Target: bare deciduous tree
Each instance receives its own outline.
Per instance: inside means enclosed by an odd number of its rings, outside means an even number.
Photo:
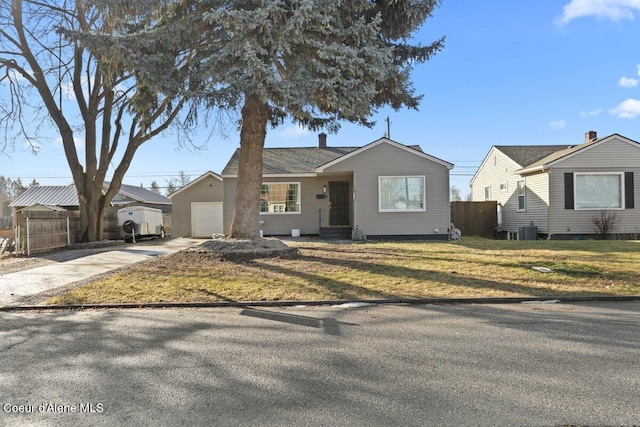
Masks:
[[[28,142],[34,151],[38,151],[45,127],[53,125],[59,134],[79,198],[81,231],[85,241],[102,240],[104,211],[118,191],[135,153],[141,145],[167,129],[185,105],[187,98],[168,91],[161,95],[140,84],[137,73],[120,66],[124,50],[104,49],[88,50],[80,40],[80,35],[109,34],[124,39],[129,32],[142,30],[155,22],[154,14],[160,10],[160,2],[147,11],[150,2],[107,2],[101,5],[91,1],[54,0],[45,2],[26,0],[0,0],[0,90],[7,92],[0,102],[0,128],[5,135],[3,150],[18,140]],[[174,51],[177,68],[187,64],[191,56]],[[113,168],[108,189],[104,191],[105,178],[109,168]],[[128,55],[144,54],[130,48]],[[82,159],[78,146],[85,151]],[[148,51],[154,51],[154,46],[147,46]]]

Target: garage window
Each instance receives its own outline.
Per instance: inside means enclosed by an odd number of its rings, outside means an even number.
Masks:
[[[260,209],[260,214],[281,214],[300,213],[300,183],[263,183],[261,188]]]

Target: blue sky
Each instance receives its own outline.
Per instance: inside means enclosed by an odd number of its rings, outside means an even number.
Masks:
[[[387,131],[386,116],[391,119],[391,138],[403,144],[419,144],[425,152],[455,164],[450,183],[467,195],[470,179],[492,145],[573,144],[583,142],[585,131],[594,130],[601,136],[618,133],[635,140],[640,140],[640,59],[636,46],[640,38],[640,2],[636,0],[553,0],[538,2],[503,0],[480,2],[473,0],[445,0],[414,38],[425,45],[445,34],[445,49],[427,62],[416,67],[412,75],[416,91],[424,96],[419,110],[381,110],[372,118],[378,122],[373,130],[345,123],[340,133],[328,135],[328,144],[338,146],[362,146],[381,137]],[[147,143],[140,148],[124,180],[126,184],[148,186],[154,179],[162,186],[182,170],[193,179],[209,170],[220,172],[239,143],[239,133],[231,127],[224,138],[215,132],[202,150],[178,148],[173,135],[169,134]],[[36,157],[25,147],[17,145],[14,150],[0,155],[0,175],[29,182],[34,178],[44,185],[68,184],[72,182],[61,145],[53,135],[50,142],[42,144],[40,153]],[[316,134],[286,124],[268,131],[266,146],[313,146],[317,144]],[[194,141],[201,144],[209,137],[209,130],[195,136]]]

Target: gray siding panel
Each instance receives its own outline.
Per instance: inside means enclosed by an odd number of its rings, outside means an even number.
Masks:
[[[634,182],[633,194],[635,200],[639,200],[640,190],[638,183],[640,176],[640,147],[630,144],[614,137],[602,144],[596,145],[567,159],[558,162],[551,172],[551,191],[550,210],[551,234],[591,234],[595,232],[592,221],[593,214],[597,211],[565,209],[565,199],[564,174],[578,172],[633,172]],[[613,211],[621,218],[618,233],[640,233],[640,209],[634,207],[633,209],[617,210]]]
[[[450,222],[449,191],[449,170],[443,165],[388,144],[379,144],[326,169],[327,174],[342,171],[353,171],[353,188],[355,201],[354,224],[358,226],[365,235],[422,235],[445,234]],[[425,176],[425,200],[426,212],[379,212],[378,199],[378,176]]]
[[[301,213],[280,214],[276,213],[266,214],[260,214],[260,220],[264,221],[261,227],[265,236],[274,235],[290,235],[292,229],[300,229],[302,234],[319,234],[319,210],[322,210],[322,221],[323,227],[328,225],[329,199],[318,199],[316,195],[323,194],[323,185],[328,186],[329,181],[346,181],[351,183],[352,179],[350,174],[335,175],[315,178],[298,178],[294,177],[284,178],[264,178],[263,182],[275,183],[280,182],[299,182],[301,195]],[[229,233],[233,215],[236,191],[237,178],[224,178],[225,189],[224,196],[224,225],[225,233]]]
[[[191,236],[191,202],[223,202],[223,184],[219,179],[209,176],[194,184],[190,187],[172,197],[173,206],[172,213],[172,235],[178,237]]]

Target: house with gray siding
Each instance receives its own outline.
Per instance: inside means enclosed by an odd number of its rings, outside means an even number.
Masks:
[[[264,235],[319,235],[323,237],[341,237],[362,236],[371,239],[425,239],[446,240],[450,219],[449,196],[449,171],[453,168],[452,164],[424,153],[419,146],[407,146],[384,137],[362,147],[327,147],[326,134],[320,134],[318,147],[286,148],[265,148],[263,152],[263,181],[260,202],[260,226]],[[228,232],[232,218],[237,185],[239,150],[237,150],[222,171],[224,201],[223,205],[224,231]]]
[[[595,235],[594,217],[605,211],[619,220],[616,234],[637,234],[640,230],[640,209],[635,209],[635,200],[638,187],[635,182],[640,172],[640,143],[617,134],[598,139],[596,132],[590,131],[585,134],[584,143],[574,145],[492,146],[471,181],[471,197],[473,201],[494,200],[498,202],[499,229],[507,233],[508,238],[518,238],[521,227],[536,226],[538,234],[549,238],[574,238]]]
[[[180,237],[210,237],[214,234],[224,234],[223,221],[223,186],[222,177],[216,173],[209,171],[179,189],[168,196],[172,201],[172,235]]]

